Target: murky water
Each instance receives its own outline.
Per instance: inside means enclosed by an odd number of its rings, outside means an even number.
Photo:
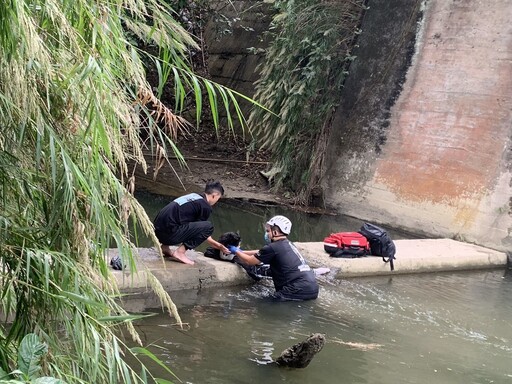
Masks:
[[[186,383],[376,383],[462,383],[512,383],[512,274],[507,269],[477,272],[445,273],[349,279],[336,281],[322,278],[319,298],[315,301],[300,303],[272,303],[261,298],[274,288],[269,281],[245,287],[172,293],[187,329],[179,330],[166,315],[160,314],[140,321],[138,326],[145,343],[160,346],[151,349]],[[217,235],[228,230],[240,230],[247,248],[259,248],[263,234],[262,225],[269,215],[281,213],[288,215],[294,223],[292,240],[319,241],[330,231],[358,230],[362,221],[349,218],[315,216],[269,208],[235,209],[221,205],[215,207],[213,218]],[[315,332],[326,333],[326,346],[305,369],[281,369],[269,363],[284,350]],[[134,297],[126,301],[128,310],[146,311],[159,306],[154,300]],[[151,216],[169,200],[152,197],[144,203]],[[155,367],[160,377],[179,382],[164,371]],[[412,236],[391,231],[394,239]]]
[[[315,301],[300,303],[271,303],[260,298],[272,288],[266,284],[196,292],[181,292],[173,295],[187,328],[181,331],[171,324],[168,317],[161,315],[146,319],[138,325],[146,343],[154,343],[164,348],[153,350],[186,383],[357,383],[512,383],[512,275],[503,270],[494,271],[434,274],[342,280],[336,283],[322,281],[319,298]],[[326,346],[305,369],[281,369],[268,363],[285,349],[315,332],[326,333]],[[160,372],[161,376],[171,379],[167,373]]]
[[[242,247],[246,249],[258,249],[263,245],[264,223],[273,216],[279,214],[288,216],[292,222],[292,232],[289,238],[293,241],[308,242],[321,241],[332,232],[351,231],[358,231],[364,221],[346,216],[335,216],[316,214],[310,214],[276,206],[265,207],[252,205],[248,203],[234,207],[220,200],[214,207],[210,219],[214,225],[215,230],[212,237],[217,238],[223,233],[229,231],[238,231],[242,237]],[[136,196],[146,210],[150,218],[154,218],[160,209],[164,207],[172,198],[139,192]],[[410,233],[386,228],[394,239],[418,237]],[[151,242],[146,237],[141,237],[138,242],[140,247],[152,246]],[[207,246],[203,244],[196,250],[204,251]]]

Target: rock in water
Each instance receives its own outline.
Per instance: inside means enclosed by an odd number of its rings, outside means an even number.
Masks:
[[[306,340],[296,344],[284,350],[281,355],[274,361],[280,366],[295,368],[305,368],[311,361],[315,355],[317,353],[322,349],[325,343],[325,334],[316,333],[309,336]]]

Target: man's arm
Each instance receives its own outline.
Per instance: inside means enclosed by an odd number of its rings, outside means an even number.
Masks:
[[[246,254],[247,255],[252,255],[252,256],[256,255],[259,251],[260,250],[243,250],[242,252]]]
[[[225,254],[229,254],[230,252],[228,248],[227,248],[219,242],[214,239],[211,236],[206,239],[206,240],[212,247],[219,250]]]
[[[236,250],[235,255],[239,257],[245,264],[252,265],[257,265],[261,263],[259,259],[254,256],[258,251],[247,251]]]

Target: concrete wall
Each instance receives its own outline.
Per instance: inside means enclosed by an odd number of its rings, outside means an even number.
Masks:
[[[221,2],[217,3],[216,8],[225,15],[226,19],[230,21],[231,25],[212,19],[208,22],[205,31],[205,39],[207,43],[209,72],[213,80],[250,97],[254,95],[255,91],[254,83],[259,77],[256,69],[264,57],[261,49],[266,47],[268,43],[265,39],[265,31],[267,31],[272,18],[272,4],[254,0]],[[241,107],[246,114],[250,109],[250,104],[240,100]],[[231,31],[222,32],[227,29]]]
[[[324,185],[327,204],[347,214],[379,222],[419,229],[434,235],[453,236],[499,249],[511,248],[512,212],[511,161],[512,105],[512,2],[505,0],[476,1],[432,0],[424,2],[373,0],[366,16],[355,67],[351,68],[345,95],[333,126],[331,145],[328,152],[328,168]]]
[[[325,171],[323,182],[324,196],[327,206],[341,213],[380,223],[422,231],[430,235],[454,237],[499,249],[512,249],[512,2],[508,0],[369,0],[355,54],[330,134],[330,144],[326,152]],[[253,23],[254,32],[235,26],[234,33],[216,41],[210,28],[210,69],[213,79],[249,95],[254,94],[255,68],[262,58],[248,53],[247,48],[266,46],[259,38],[267,26],[271,17],[255,8],[256,12],[245,12],[245,25]],[[233,10],[247,10],[259,2],[233,2]]]

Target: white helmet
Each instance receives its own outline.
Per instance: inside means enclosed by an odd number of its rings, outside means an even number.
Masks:
[[[280,215],[271,218],[267,223],[267,225],[280,227],[279,228],[283,234],[289,235],[291,230],[292,224],[290,220],[287,217]]]

